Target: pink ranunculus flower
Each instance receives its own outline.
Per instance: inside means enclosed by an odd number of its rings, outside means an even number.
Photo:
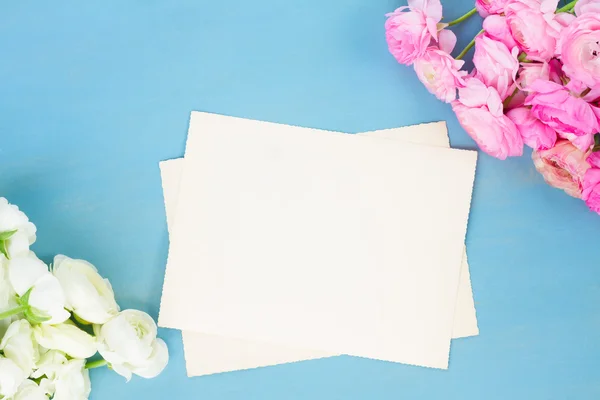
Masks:
[[[501,42],[492,39],[486,36],[478,36],[475,40],[475,52],[473,58],[473,62],[477,70],[476,76],[486,85],[496,88],[502,100],[509,96],[513,92],[515,87],[514,83],[519,66],[518,55],[518,50],[517,46],[510,50]]]
[[[490,15],[484,19],[483,24],[483,28],[487,36],[493,39],[501,42],[505,44],[508,49],[514,48],[517,44],[512,35],[508,26],[505,16],[501,15]]]
[[[582,198],[586,203],[591,210],[599,214],[600,214],[600,168],[590,168],[586,173],[583,181],[583,185]]]
[[[586,171],[590,168],[590,164],[585,160],[585,153],[581,151],[566,140],[559,140],[553,148],[545,150],[533,151],[532,157],[535,167],[542,175],[547,183],[556,188],[563,190],[571,196],[578,198],[582,198],[583,181]]]
[[[520,47],[527,55],[528,59],[538,61],[548,61],[556,55],[557,39],[563,26],[555,20],[555,12],[558,0],[514,0],[505,7],[506,18],[510,30],[513,37]]]
[[[506,116],[511,119],[518,129],[523,139],[524,143],[535,150],[545,150],[551,148],[555,145],[557,138],[556,132],[551,128],[541,122],[531,114],[531,110],[525,107],[520,107],[507,111]]]
[[[465,61],[455,59],[449,54],[454,46],[456,40],[449,39],[444,50],[433,46],[427,49],[424,55],[415,61],[414,66],[415,71],[419,79],[431,93],[444,102],[449,103],[456,99],[457,88],[465,85],[464,77],[469,73],[460,70]],[[443,43],[442,38],[444,35],[440,31],[440,46]]]
[[[599,118],[595,113],[599,111],[584,100],[571,94],[568,89],[556,83],[549,81],[545,81],[540,79],[528,86],[531,92],[525,101],[525,106],[532,106],[531,110],[534,116],[547,125],[559,133],[567,135],[573,135],[578,137],[593,135],[600,130],[600,123]]]
[[[590,87],[600,86],[600,13],[589,12],[579,16],[568,26],[563,30],[558,43],[558,47],[563,65],[563,70],[566,75],[573,80],[577,80]]]
[[[483,151],[499,159],[505,159],[509,156],[521,156],[523,151],[523,141],[517,128],[513,122],[503,114],[502,101],[496,89],[485,85],[482,81],[474,77],[466,79],[466,86],[459,89],[459,99],[452,102],[452,107],[460,123],[466,131],[477,143]]]
[[[512,0],[476,0],[475,6],[480,15],[485,18],[490,15],[503,13],[505,6]]]
[[[438,41],[438,24],[442,17],[442,7],[439,0],[408,0],[408,7],[400,7],[392,13],[387,14],[388,18],[385,24],[386,37],[390,53],[394,56],[399,63],[407,65],[411,65],[414,61],[423,55],[432,41]]]
[[[550,67],[548,63],[545,62],[541,63],[523,63],[520,68],[518,72],[518,77],[516,80],[517,85],[521,91],[530,92],[529,87],[531,84],[539,79],[546,80],[550,80]]]

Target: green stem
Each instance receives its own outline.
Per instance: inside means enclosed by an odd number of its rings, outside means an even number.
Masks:
[[[99,359],[99,360],[92,361],[88,361],[85,365],[85,368],[88,369],[92,369],[102,367],[106,365],[107,365],[107,361],[103,359]]]
[[[475,44],[475,41],[477,37],[478,36],[484,32],[483,28],[481,31],[477,33],[477,34],[473,39],[460,53],[455,59],[458,60],[462,59],[467,53]]]
[[[578,0],[575,0],[571,2],[560,8],[556,10],[556,13],[566,12],[571,11],[574,7]]]
[[[25,305],[21,305],[21,306],[15,308],[4,312],[0,313],[0,320],[2,320],[23,312],[27,310],[29,306]]]
[[[584,97],[591,92],[591,88],[587,87],[589,88],[587,88],[578,96],[580,97]]]
[[[594,137],[594,141],[595,143],[592,149],[593,153],[594,152],[600,151],[600,133],[596,133]]]
[[[476,8],[474,8],[462,16],[448,23],[448,26],[453,26],[458,24],[466,20],[477,13],[477,12]]]
[[[513,93],[506,98],[503,103],[503,107],[506,108],[510,105],[510,103],[515,96],[519,91],[519,89],[518,87],[514,89]]]

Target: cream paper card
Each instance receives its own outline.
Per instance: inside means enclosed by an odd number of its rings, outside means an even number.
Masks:
[[[239,339],[234,339],[194,332],[182,331],[187,374],[191,377],[262,367],[326,357],[336,355],[318,351],[295,348]],[[463,258],[453,327],[452,338],[458,338],[479,335],[467,260],[465,251]],[[362,133],[366,135],[442,147],[450,147],[445,122],[438,122],[398,128]],[[184,165],[184,158],[162,161],[160,167],[168,226],[173,224],[181,176]]]
[[[462,253],[477,153],[381,140],[194,112],[191,122],[162,302],[160,318],[161,326],[266,342],[446,369],[459,277]]]

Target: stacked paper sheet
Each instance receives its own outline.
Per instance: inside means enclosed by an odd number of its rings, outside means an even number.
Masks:
[[[450,149],[444,123],[439,123],[354,135],[344,134],[201,113],[192,113],[185,159],[162,162],[161,169],[171,241],[159,325],[183,330],[188,375],[195,376],[345,354],[437,368],[447,368],[450,339],[478,334],[466,255],[463,249],[476,161],[475,152]]]

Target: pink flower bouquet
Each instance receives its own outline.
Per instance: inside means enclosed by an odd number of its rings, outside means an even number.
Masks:
[[[388,14],[385,26],[389,50],[399,63],[413,67],[419,79],[432,94],[442,101],[450,103],[461,125],[483,151],[499,159],[522,155],[524,144],[532,148],[534,165],[548,183],[585,202],[592,211],[600,214],[600,0],[575,0],[559,8],[557,0],[476,0],[475,8],[452,22],[443,22],[440,0],[408,0],[408,5]],[[483,28],[463,51],[452,57],[457,38],[449,28],[478,13],[484,18]],[[474,47],[473,72],[463,70],[463,57]]]

